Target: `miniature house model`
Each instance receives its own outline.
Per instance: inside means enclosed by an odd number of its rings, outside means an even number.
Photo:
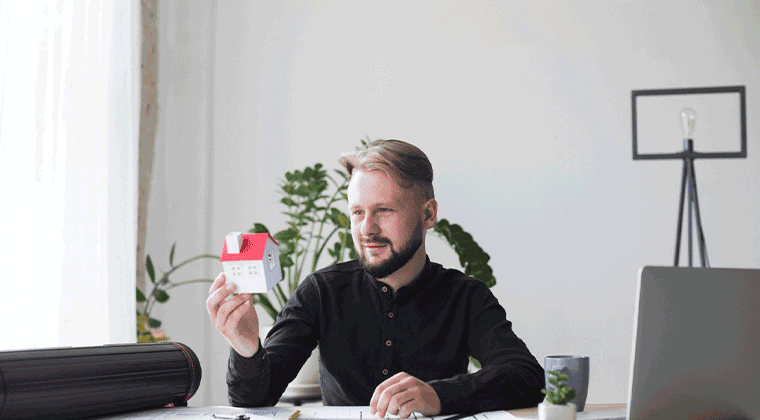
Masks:
[[[278,282],[282,280],[282,273],[279,259],[280,251],[277,243],[268,233],[250,234],[242,234],[238,232],[231,232],[226,237],[220,259],[222,263],[227,282],[233,282],[236,286],[235,293],[266,293]]]

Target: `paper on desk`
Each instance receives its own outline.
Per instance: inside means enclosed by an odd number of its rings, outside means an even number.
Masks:
[[[320,406],[308,407],[237,408],[226,406],[214,406],[210,407],[190,407],[162,408],[100,417],[96,419],[103,420],[165,420],[188,419],[206,419],[213,420],[218,418],[213,416],[236,416],[240,414],[245,414],[253,420],[287,420],[295,410],[301,410],[297,420],[317,419],[322,420],[363,420],[376,419],[376,417],[369,414],[369,407],[324,407]],[[516,418],[505,411],[496,411],[461,417],[456,416],[456,420],[510,420]],[[425,417],[418,415],[412,418],[431,420],[443,420],[452,419],[452,415]],[[398,419],[398,416],[387,415],[385,418]]]
[[[215,419],[214,414],[234,416],[245,412],[244,410],[232,407],[175,407],[173,408],[161,408],[125,413],[93,418],[93,420],[152,420],[175,419]]]
[[[266,418],[269,420],[287,420],[296,409],[301,410],[297,420],[309,420],[313,419],[322,420],[362,420],[377,419],[377,417],[370,414],[370,410],[368,406],[358,407],[340,407],[307,406],[303,407],[277,407],[261,409],[245,409],[246,413]],[[413,419],[438,420],[444,420],[455,417],[459,420],[510,420],[514,417],[505,411],[492,411],[463,417],[451,415],[425,417],[418,414],[408,418]],[[385,418],[392,419],[397,419],[400,417],[388,414]]]

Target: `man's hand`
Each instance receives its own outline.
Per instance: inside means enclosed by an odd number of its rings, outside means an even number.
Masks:
[[[220,273],[211,286],[207,300],[206,305],[212,323],[225,337],[236,352],[242,356],[250,358],[259,349],[258,340],[259,330],[257,314],[252,304],[252,298],[250,294],[240,294],[231,298],[227,299],[234,291],[235,287],[233,283],[227,284],[225,274]]]
[[[441,410],[440,400],[434,389],[426,383],[406,373],[401,372],[386,380],[376,387],[370,402],[370,414],[383,418],[388,413],[407,419],[414,411],[426,416],[433,416],[439,414]]]

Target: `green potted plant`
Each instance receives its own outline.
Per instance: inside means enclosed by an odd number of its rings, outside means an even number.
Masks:
[[[550,375],[548,382],[554,387],[548,387],[541,392],[546,395],[545,399],[538,407],[539,420],[576,420],[576,408],[575,404],[570,402],[575,396],[575,389],[567,385],[569,379],[568,375],[562,373],[556,370],[546,372]]]
[[[176,282],[171,281],[170,276],[179,269],[198,260],[209,259],[219,260],[219,256],[208,254],[204,254],[192,257],[177,264],[173,263],[176,246],[176,241],[171,248],[168,259],[169,267],[168,271],[162,271],[160,279],[156,279],[156,271],[150,256],[146,255],[146,271],[152,286],[150,293],[145,293],[137,286],[136,291],[137,315],[137,343],[148,343],[165,341],[169,339],[165,332],[159,329],[162,322],[151,315],[156,304],[166,302],[170,297],[168,291],[181,286],[200,283],[212,283],[214,279],[193,279]]]

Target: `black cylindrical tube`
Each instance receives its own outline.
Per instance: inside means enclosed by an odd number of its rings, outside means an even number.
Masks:
[[[197,391],[201,378],[201,370],[198,358],[192,350],[183,344],[174,342],[165,342],[152,344],[122,344],[90,347],[42,349],[0,352],[0,419],[41,418],[71,419],[165,406],[170,404],[184,405]]]

